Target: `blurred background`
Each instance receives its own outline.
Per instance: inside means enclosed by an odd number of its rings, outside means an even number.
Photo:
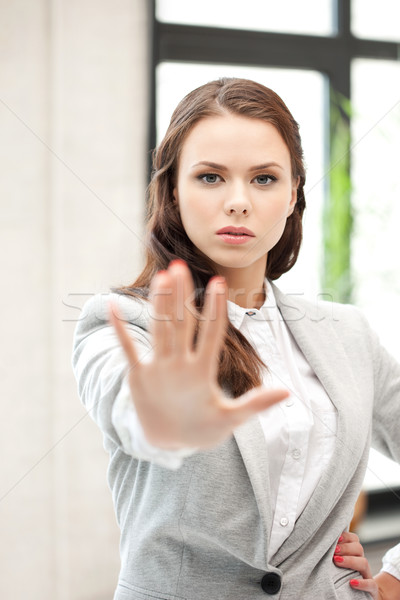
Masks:
[[[400,177],[400,6],[398,0],[371,0],[202,0],[201,4],[180,0],[0,0],[0,203],[2,293],[0,374],[2,411],[0,501],[0,597],[9,600],[111,600],[119,571],[118,533],[106,480],[107,457],[102,448],[101,435],[80,404],[70,365],[72,335],[83,304],[93,294],[133,281],[143,265],[143,235],[150,151],[165,132],[172,109],[185,93],[213,78],[233,75],[257,80],[279,92],[300,124],[308,170],[304,246],[296,268],[279,282],[286,292],[357,304],[361,307],[389,350],[400,359],[397,311],[400,301]],[[368,508],[358,530],[376,569],[381,551],[400,538],[400,467],[373,452],[364,485]]]

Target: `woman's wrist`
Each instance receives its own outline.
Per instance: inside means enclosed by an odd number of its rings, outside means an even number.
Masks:
[[[399,600],[400,596],[400,580],[386,572],[382,571],[374,577],[379,589],[379,596],[380,600]]]

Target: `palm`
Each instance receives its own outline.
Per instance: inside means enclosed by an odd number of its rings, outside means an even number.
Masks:
[[[233,429],[254,413],[265,409],[287,396],[286,390],[255,390],[233,401],[225,396],[217,384],[218,357],[226,330],[226,286],[221,278],[212,279],[207,288],[205,305],[202,315],[196,347],[192,347],[196,324],[195,310],[193,303],[193,282],[188,268],[183,262],[172,264],[168,270],[157,275],[152,282],[151,293],[152,317],[151,321],[154,355],[151,362],[144,364],[139,362],[134,344],[122,323],[113,310],[110,317],[130,364],[129,382],[137,413],[148,440],[155,445],[166,448],[194,447],[203,448],[215,445],[230,435]]]

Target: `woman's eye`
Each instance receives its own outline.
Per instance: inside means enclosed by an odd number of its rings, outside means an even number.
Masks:
[[[276,181],[276,177],[275,177],[271,175],[263,174],[256,177],[255,176],[255,181],[260,185],[267,185],[274,181]]]
[[[201,174],[199,178],[203,181],[208,184],[214,184],[220,181],[220,176],[216,174],[212,173],[207,173],[209,174]]]

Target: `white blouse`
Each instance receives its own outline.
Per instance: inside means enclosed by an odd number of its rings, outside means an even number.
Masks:
[[[277,306],[271,285],[266,279],[266,301],[260,309],[246,309],[228,301],[228,318],[254,347],[267,367],[263,376],[263,385],[269,388],[287,388],[291,395],[278,405],[273,406],[259,415],[260,422],[264,432],[268,457],[271,497],[271,506],[275,506],[274,517],[271,531],[268,560],[271,559],[293,530],[296,521],[305,507],[318,483],[326,465],[333,453],[337,428],[337,411],[298,346],[286,325]],[[123,387],[114,404],[112,415],[113,424],[127,453],[138,458],[155,462],[165,467],[175,469],[179,467],[184,459],[197,451],[193,448],[170,451],[154,447],[148,443],[135,411],[127,381],[124,379]],[[400,544],[384,555],[384,570],[400,579]],[[146,346],[136,343],[139,358],[144,361],[151,360],[152,354]]]
[[[271,388],[287,388],[291,394],[285,401],[273,406],[259,415],[260,420],[265,436],[269,468],[271,495],[271,505],[275,506],[275,510],[269,547],[269,560],[273,556],[292,531],[296,520],[304,509],[318,483],[326,465],[333,453],[337,424],[337,411],[288,330],[277,307],[271,286],[266,282],[267,299],[260,309],[245,309],[229,302],[228,311],[230,320],[256,349],[267,368],[264,373],[263,386]]]

